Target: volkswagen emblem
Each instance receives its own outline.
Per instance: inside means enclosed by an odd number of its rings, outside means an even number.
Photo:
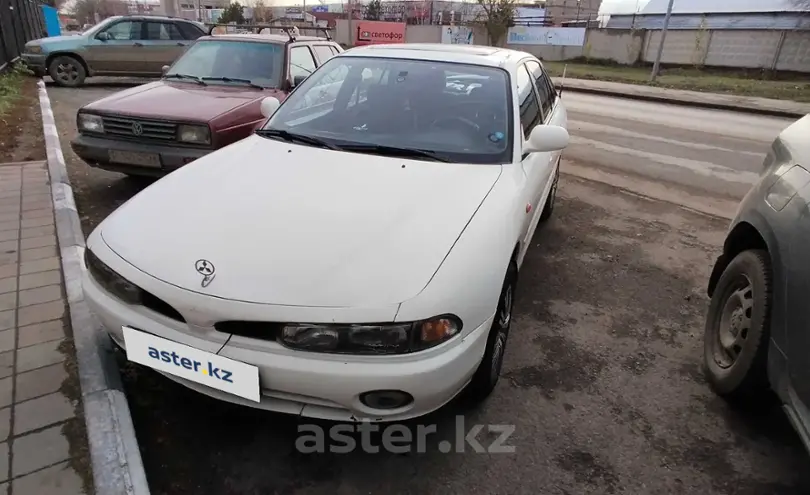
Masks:
[[[134,135],[139,136],[143,133],[143,129],[141,124],[138,122],[133,122],[132,127],[132,131]]]
[[[214,265],[210,261],[203,259],[198,259],[195,264],[195,269],[199,274],[203,276],[201,284],[202,287],[207,287],[213,280],[215,276],[215,269]]]

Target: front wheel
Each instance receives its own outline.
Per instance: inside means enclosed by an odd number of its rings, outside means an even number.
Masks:
[[[480,402],[487,398],[494,389],[500,376],[507,340],[511,326],[517,277],[517,266],[514,260],[509,265],[500,295],[495,318],[490,329],[486,347],[483,358],[465,392],[466,397],[474,403]]]
[[[724,270],[717,283],[706,318],[704,341],[704,363],[707,379],[717,394],[733,401],[758,401],[770,389],[767,374],[767,356],[769,341],[770,312],[772,301],[772,272],[768,252],[761,250],[747,250],[737,255]]]
[[[51,61],[48,67],[48,74],[54,81],[57,85],[67,87],[75,87],[83,84],[87,74],[83,64],[77,58],[70,56],[58,56]]]

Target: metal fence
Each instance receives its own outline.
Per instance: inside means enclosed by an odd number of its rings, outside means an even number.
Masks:
[[[31,40],[45,37],[45,26],[43,12],[40,3],[36,0],[0,0],[0,71],[4,70],[7,66],[15,61],[22,53],[25,43]]]

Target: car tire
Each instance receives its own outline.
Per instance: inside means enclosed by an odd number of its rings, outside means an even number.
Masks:
[[[770,329],[770,316],[772,300],[772,271],[768,252],[761,250],[747,250],[737,255],[724,270],[715,287],[706,319],[704,338],[704,367],[707,380],[717,394],[733,402],[750,402],[762,400],[770,389],[767,373],[767,359]]]
[[[517,265],[513,259],[509,264],[499,298],[495,318],[490,329],[484,354],[482,359],[470,382],[464,392],[465,398],[474,404],[480,403],[489,396],[497,384],[500,374],[509,333],[513,316],[514,299],[517,279]]]
[[[554,174],[553,182],[546,201],[543,208],[539,222],[546,222],[552,215],[555,205],[558,186],[560,172],[559,171],[560,160],[558,160]]]
[[[76,87],[84,83],[87,74],[83,64],[80,60],[75,57],[64,55],[66,56],[58,56],[53,59],[48,66],[48,74],[57,85],[65,87]]]

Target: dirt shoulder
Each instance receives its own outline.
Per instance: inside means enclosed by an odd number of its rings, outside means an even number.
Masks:
[[[686,68],[664,68],[654,84],[649,83],[651,68],[646,66],[629,66],[560,61],[543,61],[544,65],[553,77],[562,77],[564,68],[568,78],[608,81],[628,84],[645,85],[663,88],[786,100],[801,102],[810,102],[810,84],[806,75],[787,73],[770,74],[758,71]]]
[[[0,77],[0,162],[12,162],[38,160],[46,159],[38,97],[37,79],[31,77],[21,69],[14,68]]]

